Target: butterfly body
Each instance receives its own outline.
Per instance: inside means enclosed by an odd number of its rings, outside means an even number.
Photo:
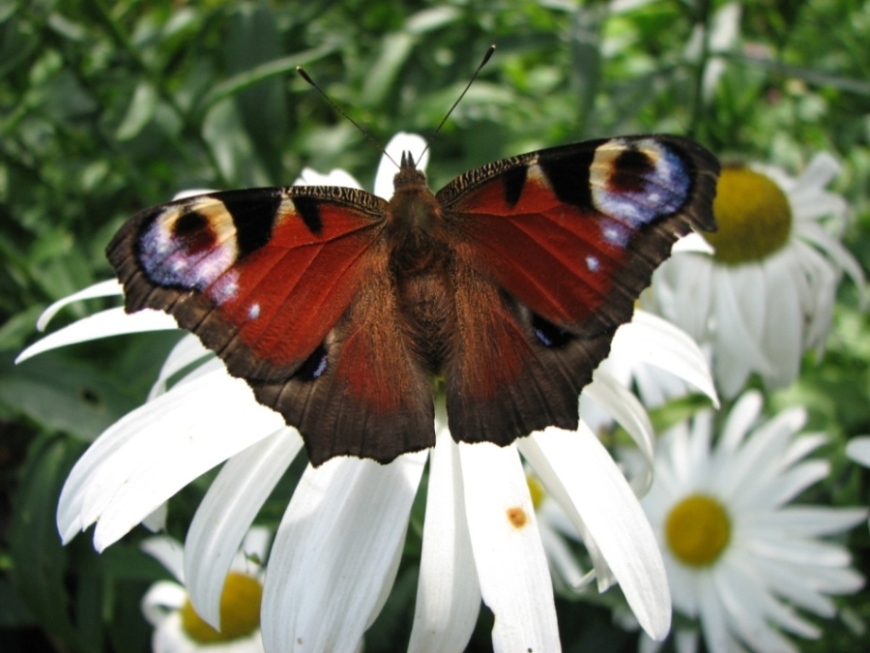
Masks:
[[[693,228],[714,229],[711,213],[718,163],[707,151],[687,140],[668,136],[638,136],[589,142],[518,156],[469,171],[433,194],[409,153],[403,156],[390,201],[350,188],[296,187],[215,193],[155,207],[132,217],[111,242],[107,253],[125,287],[127,310],[151,307],[166,310],[224,359],[230,372],[247,380],[260,402],[275,409],[303,435],[313,465],[346,453],[388,462],[400,454],[434,445],[433,394],[442,379],[451,433],[457,441],[505,443],[551,425],[576,429],[578,418],[577,396],[607,353],[616,328],[630,318],[634,301],[677,237]]]

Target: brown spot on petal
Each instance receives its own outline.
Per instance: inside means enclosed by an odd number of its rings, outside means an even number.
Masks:
[[[512,507],[507,510],[507,517],[510,523],[517,529],[523,528],[528,523],[528,516],[525,510],[521,507]]]

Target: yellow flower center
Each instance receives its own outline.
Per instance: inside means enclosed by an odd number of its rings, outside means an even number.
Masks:
[[[206,644],[230,641],[248,636],[259,627],[260,606],[262,594],[262,586],[257,579],[238,572],[229,572],[221,597],[220,612],[221,632],[216,630],[204,621],[195,611],[188,598],[181,610],[182,627],[192,640]]]
[[[715,258],[722,263],[732,265],[761,260],[780,249],[787,241],[791,230],[792,216],[788,199],[778,185],[767,176],[741,165],[724,167],[719,179],[713,209],[718,225],[718,231],[702,235],[715,248]]]
[[[533,506],[537,510],[540,506],[546,496],[546,493],[542,485],[534,475],[527,474],[526,478]]]
[[[702,494],[694,494],[686,497],[672,508],[665,521],[665,538],[668,547],[675,557],[686,565],[694,567],[705,567],[714,563],[729,543],[731,534],[731,522],[723,505],[715,498]]]

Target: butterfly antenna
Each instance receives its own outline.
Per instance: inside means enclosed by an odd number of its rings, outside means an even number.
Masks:
[[[296,70],[304,80],[320,93],[323,98],[331,105],[333,109],[357,128],[375,148],[391,161],[398,168],[401,166],[389,155],[381,144],[365,129],[334,101],[325,92],[308,74],[301,66],[297,66]]]
[[[430,141],[435,138],[454,110],[466,94],[476,79],[479,73],[488,62],[496,50],[496,45],[490,45],[480,63],[475,70],[465,88],[447,112],[442,120],[434,132]],[[429,142],[425,147],[423,154],[429,149]]]

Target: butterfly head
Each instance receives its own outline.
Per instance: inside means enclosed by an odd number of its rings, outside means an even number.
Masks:
[[[404,151],[402,154],[399,172],[394,176],[394,187],[396,192],[405,189],[413,189],[421,187],[426,187],[426,176],[421,170],[417,169],[413,156],[410,151]]]

